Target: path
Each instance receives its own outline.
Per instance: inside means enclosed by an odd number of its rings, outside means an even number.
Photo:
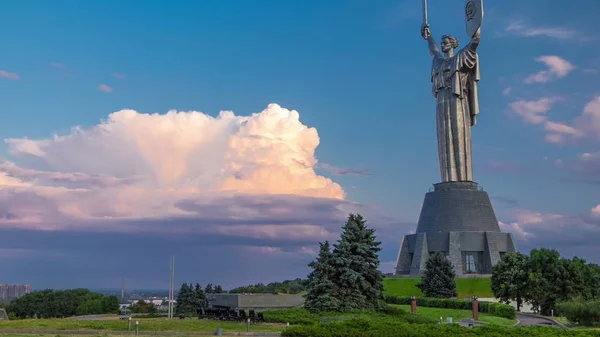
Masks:
[[[517,314],[517,319],[521,322],[519,322],[518,326],[553,326],[557,328],[563,328],[564,330],[564,327],[558,324],[552,320],[553,319],[543,317],[528,315],[521,314]]]

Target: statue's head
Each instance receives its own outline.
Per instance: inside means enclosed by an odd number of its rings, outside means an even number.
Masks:
[[[443,35],[441,41],[441,46],[442,52],[447,53],[452,50],[456,49],[459,45],[459,41],[455,36],[451,35]]]

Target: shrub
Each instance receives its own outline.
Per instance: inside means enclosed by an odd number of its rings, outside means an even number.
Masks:
[[[295,308],[291,309],[283,309],[267,310],[263,311],[264,320],[267,322],[277,322],[295,324],[301,324],[308,325],[313,324],[319,322],[320,318],[319,314],[314,314],[303,308]]]
[[[472,301],[468,300],[461,300],[447,299],[422,297],[417,299],[417,306],[437,308],[453,309],[472,310]],[[516,319],[516,309],[510,305],[494,302],[489,302],[479,301],[479,312],[483,313],[487,313],[492,315],[509,319]],[[410,305],[410,297],[402,297],[386,296],[386,302],[390,304],[406,305]]]
[[[571,322],[588,326],[593,326],[600,322],[600,300],[595,300],[593,301],[570,301],[558,303],[556,309],[558,314],[567,318]]]
[[[455,324],[448,325],[428,324],[410,324],[389,320],[377,320],[367,321],[358,319],[335,323],[321,324],[316,324],[308,326],[295,326],[283,331],[281,336],[286,337],[390,337],[470,337],[553,337],[586,337],[599,336],[598,332],[590,331],[568,331],[551,327],[523,327],[513,328],[490,325],[472,328],[461,327]]]
[[[383,323],[388,322],[401,322],[409,324],[417,323],[418,324],[436,324],[438,320],[418,315],[410,315],[407,311],[397,307],[387,306],[383,310],[378,312],[370,311],[334,312],[323,312],[318,314],[314,314],[303,308],[269,310],[263,311],[264,318],[266,322],[273,322],[284,323],[288,322],[293,325],[313,325],[319,323],[338,323],[352,321],[363,321]]]

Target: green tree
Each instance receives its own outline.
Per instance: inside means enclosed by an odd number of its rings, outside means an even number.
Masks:
[[[216,285],[214,289],[214,292],[217,293],[224,293],[224,291],[221,285]]]
[[[214,293],[214,291],[212,283],[208,283],[206,287],[205,288],[204,292],[205,294]]]
[[[424,294],[426,297],[445,298],[456,297],[457,295],[454,270],[451,262],[446,258],[444,254],[437,252],[438,253],[431,254],[426,263],[426,268],[420,283],[416,285]]]
[[[340,307],[340,303],[337,297],[339,296],[336,285],[332,280],[335,272],[332,265],[332,254],[329,242],[325,241],[324,243],[319,243],[320,249],[318,257],[308,265],[312,270],[308,277],[307,292],[304,296],[305,300],[304,307],[311,312],[330,311],[337,311]]]
[[[183,283],[180,288],[177,298],[175,308],[175,312],[179,314],[184,313],[195,313],[199,307],[196,294],[194,289],[191,284]]]
[[[153,304],[149,302],[145,302],[144,300],[139,300],[131,306],[131,312],[134,313],[156,313],[157,309]]]
[[[541,314],[549,316],[554,308],[559,294],[557,283],[557,279],[561,276],[561,271],[559,270],[560,254],[555,250],[543,248],[541,249],[533,249],[530,254],[530,272],[528,282],[529,283],[526,301],[532,304]]]
[[[585,286],[584,282],[583,273],[573,261],[565,258],[560,258],[557,270],[558,277],[556,279],[555,286],[557,289],[557,302],[564,301],[568,301],[580,296],[581,296]]]
[[[19,298],[13,300],[7,307],[8,312],[19,318],[23,318],[36,316],[42,318],[59,318],[73,316],[79,314],[90,314],[115,313],[114,306],[106,305],[106,303],[116,301],[118,310],[118,300],[113,296],[107,296],[97,293],[93,293],[86,289],[58,290],[46,289],[48,290],[36,291]]]
[[[526,296],[528,290],[529,268],[529,257],[519,253],[509,253],[502,260],[493,267],[492,272],[491,285],[494,296],[502,302],[509,304],[511,300],[516,301],[517,307],[517,311],[520,311],[523,301]]]
[[[367,227],[365,219],[359,214],[350,214],[344,227],[340,238],[334,247],[331,260],[334,271],[333,280],[336,285],[340,311],[359,310],[379,310],[385,308],[385,303],[383,295],[383,275],[379,269],[379,258],[378,254],[381,250],[380,246],[381,242],[376,241],[374,230]]]
[[[194,290],[196,302],[196,311],[200,310],[201,308],[206,306],[206,297],[202,288],[200,284],[196,283]]]
[[[580,278],[581,282],[579,285],[582,299],[587,301],[591,300],[595,300],[600,298],[600,268],[597,264],[587,263],[586,264],[586,260],[575,256],[571,261],[573,267],[576,271],[577,277]]]

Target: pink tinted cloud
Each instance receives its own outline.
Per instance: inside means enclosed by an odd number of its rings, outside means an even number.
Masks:
[[[18,74],[10,72],[4,70],[0,70],[0,77],[11,80],[19,80],[20,78],[20,76]]]
[[[319,143],[318,131],[301,123],[298,112],[272,104],[261,112],[246,116],[235,116],[231,111],[223,111],[216,118],[196,111],[185,112],[171,111],[165,114],[144,114],[131,110],[122,110],[109,115],[103,122],[89,129],[73,128],[70,133],[46,139],[6,139],[10,155],[19,158],[36,159],[27,166],[8,162],[0,163],[0,214],[11,214],[0,219],[0,228],[25,228],[49,231],[73,231],[125,233],[138,232],[184,235],[191,234],[266,242],[276,247],[284,243],[301,245],[314,244],[324,238],[334,238],[348,213],[361,206],[344,200],[345,194],[340,185],[314,171],[316,164],[315,150]]]
[[[118,73],[112,73],[111,75],[116,78],[121,79],[126,79],[127,77],[126,75]]]
[[[582,114],[578,116],[571,122],[563,122],[553,121],[548,118],[547,114],[553,106],[555,102],[563,100],[559,97],[544,97],[538,100],[529,101],[525,100],[515,101],[509,105],[513,113],[522,117],[523,121],[528,124],[542,124],[546,133],[545,138],[546,142],[557,145],[563,145],[569,142],[573,142],[581,138],[585,137],[600,141],[600,96],[596,96],[590,101],[585,104]]]
[[[520,100],[510,103],[510,106],[513,112],[521,117],[522,117],[523,121],[530,124],[540,124],[547,120],[546,114],[553,106],[557,102],[562,98],[554,96],[555,97],[544,97],[537,100],[527,101],[529,100]]]
[[[112,92],[114,90],[111,87],[105,84],[100,84],[97,88],[97,90],[108,93]]]
[[[512,232],[515,236],[517,240],[535,248],[553,246],[567,246],[571,244],[577,244],[583,246],[593,246],[600,237],[600,222],[593,218],[596,207],[580,215],[569,215],[553,213],[546,213],[523,209],[508,212],[502,216],[504,220],[499,222],[500,226],[503,231]]]
[[[544,63],[548,69],[539,72],[531,75],[525,79],[525,83],[545,83],[557,78],[561,78],[566,76],[575,69],[575,66],[568,61],[558,56],[554,55],[544,55],[546,56],[541,56],[535,59],[536,61]]]
[[[66,67],[66,65],[62,63],[56,62],[51,62],[50,65],[51,67],[59,69],[65,69]]]

